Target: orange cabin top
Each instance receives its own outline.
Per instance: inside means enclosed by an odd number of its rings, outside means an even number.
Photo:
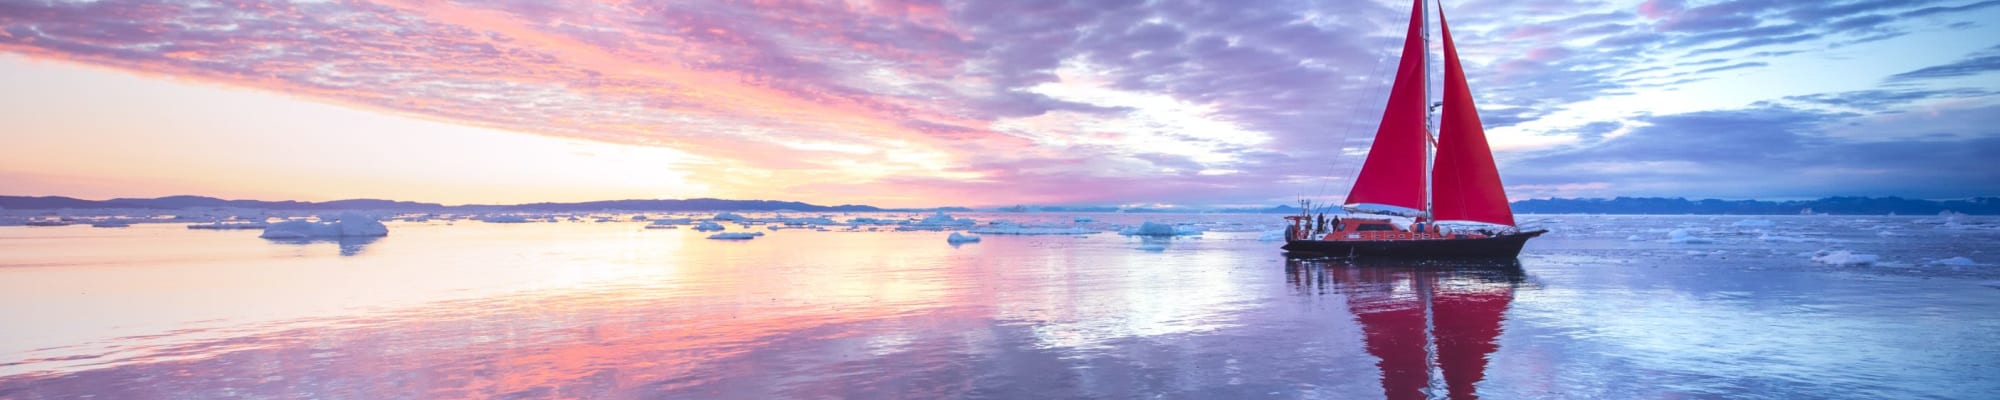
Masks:
[[[1417,223],[1407,228],[1399,227],[1387,219],[1341,218],[1337,224],[1330,217],[1327,221],[1329,231],[1321,233],[1319,240],[1430,240],[1460,238],[1482,238],[1486,235],[1474,233],[1444,233],[1433,223]],[[1313,221],[1305,217],[1286,217],[1293,222],[1299,239],[1311,239],[1315,232],[1311,230]]]

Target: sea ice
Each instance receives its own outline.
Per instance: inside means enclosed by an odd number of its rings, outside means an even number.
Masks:
[[[1857,254],[1846,250],[1830,251],[1823,250],[1815,253],[1811,259],[1813,262],[1836,266],[1865,266],[1877,263],[1880,260],[1878,256],[1870,254]]]
[[[1638,235],[1631,235],[1626,238],[1627,241],[1643,241],[1646,240],[1642,237]]]
[[[721,231],[727,229],[714,221],[703,221],[693,229],[697,231]]]
[[[979,242],[981,241],[981,237],[974,235],[963,235],[957,232],[953,232],[947,239],[948,243],[954,244]]]
[[[330,221],[324,219],[320,222],[301,220],[292,220],[271,224],[259,237],[269,239],[298,239],[360,237],[379,237],[388,235],[387,227],[375,218],[353,213],[343,213]]]

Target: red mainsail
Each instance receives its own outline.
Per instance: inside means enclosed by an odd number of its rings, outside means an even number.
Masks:
[[[1380,124],[1369,153],[1345,203],[1349,205],[1376,204],[1419,210],[1423,209],[1425,194],[1423,176],[1426,154],[1425,149],[1426,95],[1424,91],[1425,71],[1423,33],[1423,0],[1416,0],[1413,5],[1412,14],[1397,74]]]
[[[1471,221],[1514,226],[1515,222],[1472,97],[1442,10],[1439,14],[1445,55],[1445,78],[1443,92],[1443,107],[1437,153],[1432,178],[1436,190],[1432,202],[1432,219],[1442,221]]]

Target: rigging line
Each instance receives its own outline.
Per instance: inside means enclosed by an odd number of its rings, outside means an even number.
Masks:
[[[1296,194],[1300,199],[1319,198],[1324,196],[1335,169],[1340,165],[1340,159],[1342,151],[1356,124],[1355,119],[1358,115],[1358,108],[1350,108],[1350,114],[1343,127],[1336,141],[1337,145],[1333,157],[1329,157],[1326,170],[1319,178],[1320,184],[1318,189],[1312,197],[1307,197],[1303,186],[1299,188]],[[1369,76],[1371,78],[1379,78],[1383,69],[1386,59],[1380,59]],[[1373,88],[1364,88],[1364,93],[1373,91]],[[1308,214],[1317,212],[1317,210],[1307,209]]]
[[[1363,110],[1376,111],[1378,115],[1381,111],[1371,107],[1350,107],[1350,113],[1346,121],[1345,128],[1339,138],[1337,147],[1332,161],[1328,163],[1326,171],[1321,178],[1321,184],[1315,197],[1324,197],[1336,170],[1342,165],[1341,161],[1346,157],[1344,150],[1355,126],[1359,124],[1358,117]],[[1391,60],[1400,63],[1400,59],[1396,57],[1381,57],[1378,61],[1373,72],[1368,76],[1377,83],[1373,88],[1365,89],[1364,93],[1373,93],[1378,95],[1366,97],[1368,99],[1384,98],[1393,84],[1393,79],[1386,81],[1381,80],[1383,74]],[[1362,163],[1350,163],[1343,176],[1354,176],[1362,166]],[[1386,99],[1378,102],[1383,104],[1382,108],[1387,109]]]

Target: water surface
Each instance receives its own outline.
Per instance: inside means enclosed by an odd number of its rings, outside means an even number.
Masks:
[[[124,229],[0,227],[0,381],[0,398],[452,398],[456,397],[669,398],[1414,398],[1998,398],[2000,289],[1990,245],[2000,234],[1990,218],[1781,216],[1768,225],[1738,217],[1524,217],[1555,232],[1532,242],[1518,264],[1352,263],[1285,257],[1255,232],[1211,232],[1199,238],[1147,241],[1114,235],[987,237],[981,243],[947,246],[942,232],[821,232],[789,229],[744,242],[711,241],[690,230],[646,230],[634,223],[394,223],[391,237],[370,241],[285,243],[255,239],[256,231],[196,231],[153,223]],[[1098,215],[1100,226],[1154,220],[1207,221],[1220,228],[1271,228],[1273,216]],[[1826,265],[1811,259],[1834,249],[1880,256],[1875,265]],[[1067,219],[1067,215],[1006,214],[976,218]],[[1952,257],[1967,257],[1974,265],[1939,264]],[[1676,228],[1701,239],[1672,241]]]

